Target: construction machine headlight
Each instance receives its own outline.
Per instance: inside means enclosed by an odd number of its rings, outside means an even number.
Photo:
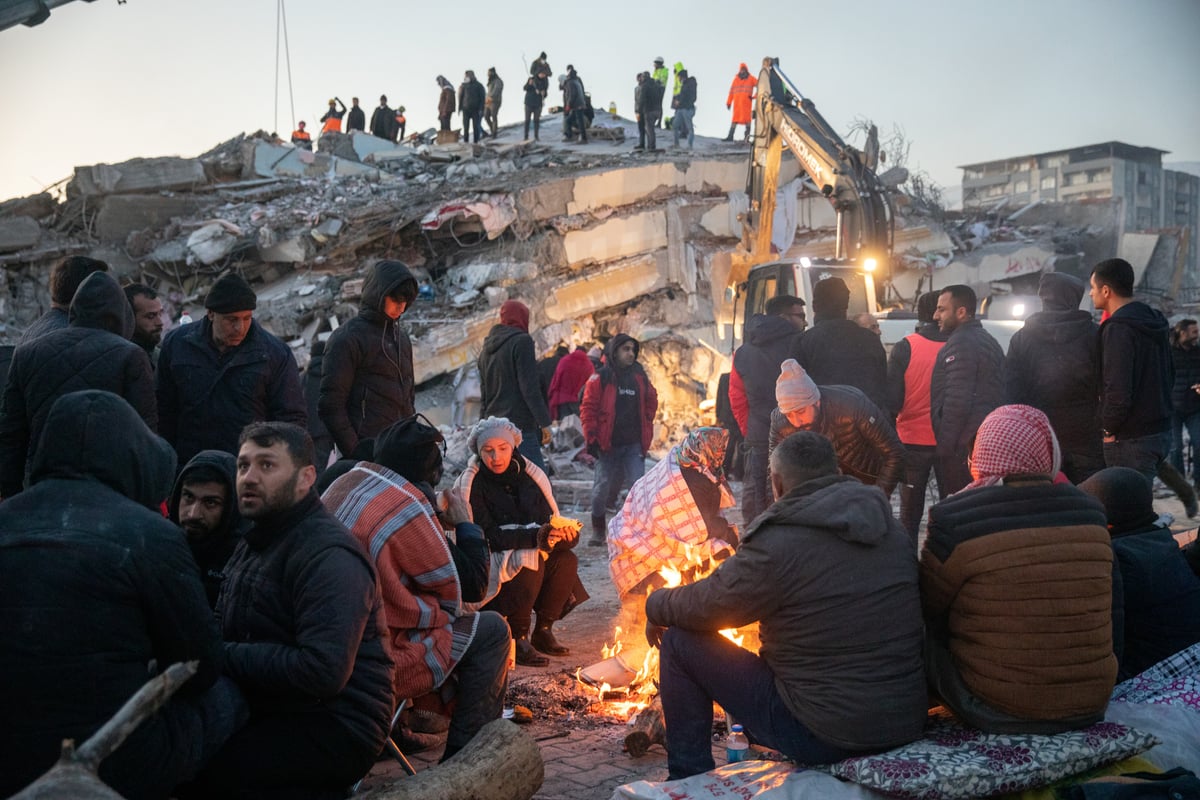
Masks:
[[[864,260],[863,265],[864,270],[870,272],[875,271],[877,267],[877,263],[876,259],[872,258],[868,258]]]
[[[807,257],[802,257],[798,260],[802,268],[809,268],[812,264],[811,259]]]
[[[1026,312],[1026,308],[1024,303],[1016,303],[1012,305],[1011,311],[1013,318],[1019,319],[1024,317]]]

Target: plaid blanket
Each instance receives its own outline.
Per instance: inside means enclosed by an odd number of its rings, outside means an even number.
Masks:
[[[380,586],[389,633],[385,640],[395,664],[393,682],[397,698],[415,698],[441,686],[463,655],[474,636],[477,618],[474,613],[463,613],[459,580],[446,539],[425,494],[398,474],[379,465],[363,461],[335,481],[321,498],[326,507],[342,521],[368,550],[378,570]]]

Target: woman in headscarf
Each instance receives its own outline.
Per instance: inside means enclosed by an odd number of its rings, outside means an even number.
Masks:
[[[492,567],[484,609],[498,612],[507,619],[516,645],[516,661],[520,665],[541,666],[549,662],[542,654],[564,656],[571,652],[554,637],[552,625],[589,597],[577,574],[578,560],[572,550],[577,543],[581,524],[559,517],[550,483],[543,471],[517,451],[522,439],[521,431],[506,418],[490,416],[475,425],[467,441],[472,454],[467,468],[455,484],[469,501],[473,521],[481,527],[492,551]],[[530,628],[536,611],[536,624]]]
[[[932,507],[920,565],[921,593],[926,629],[926,669],[932,689],[965,723],[991,733],[1056,733],[1089,725],[1102,718],[1117,674],[1112,632],[1113,553],[1101,504],[1070,484],[1053,483],[1062,457],[1047,415],[1028,405],[1006,405],[991,412],[980,425],[968,463],[973,480],[965,488]]]

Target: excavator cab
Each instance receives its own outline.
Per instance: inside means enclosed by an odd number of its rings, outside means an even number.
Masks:
[[[808,314],[812,317],[811,302],[813,286],[821,280],[831,277],[840,277],[850,290],[848,317],[863,312],[875,313],[877,309],[874,281],[870,270],[861,265],[850,262],[837,262],[833,260],[802,258],[796,261],[775,261],[753,267],[744,286],[745,302],[741,316],[743,321],[734,335],[741,341],[744,321],[755,314],[764,313],[767,301],[777,295],[791,295],[802,298],[810,306]]]

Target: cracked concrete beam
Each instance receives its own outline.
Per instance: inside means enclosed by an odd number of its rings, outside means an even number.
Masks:
[[[604,207],[619,207],[643,201],[664,188],[693,193],[714,189],[724,192],[734,191],[745,187],[747,166],[744,161],[726,161],[698,159],[686,164],[663,162],[624,169],[615,169],[576,178],[572,200],[568,205],[566,213],[573,214],[591,211]]]
[[[611,306],[621,305],[666,285],[660,260],[666,261],[666,252],[655,254],[643,255],[593,273],[584,278],[559,285],[550,292],[543,306],[543,312],[547,318],[554,322],[580,317]]]
[[[607,262],[667,247],[667,224],[664,210],[660,209],[636,214],[628,217],[612,218],[589,229],[569,232],[563,239],[567,263],[573,266],[596,262]]]
[[[485,339],[492,326],[498,323],[496,312],[490,310],[464,320],[458,324],[441,326],[413,339],[414,382],[419,384],[439,375],[453,373],[463,366],[476,360]]]
[[[74,176],[67,189],[68,196],[91,196],[122,193],[150,192],[189,188],[207,183],[202,162],[198,159],[187,159],[175,157],[139,158],[113,165],[99,164],[75,168]]]

